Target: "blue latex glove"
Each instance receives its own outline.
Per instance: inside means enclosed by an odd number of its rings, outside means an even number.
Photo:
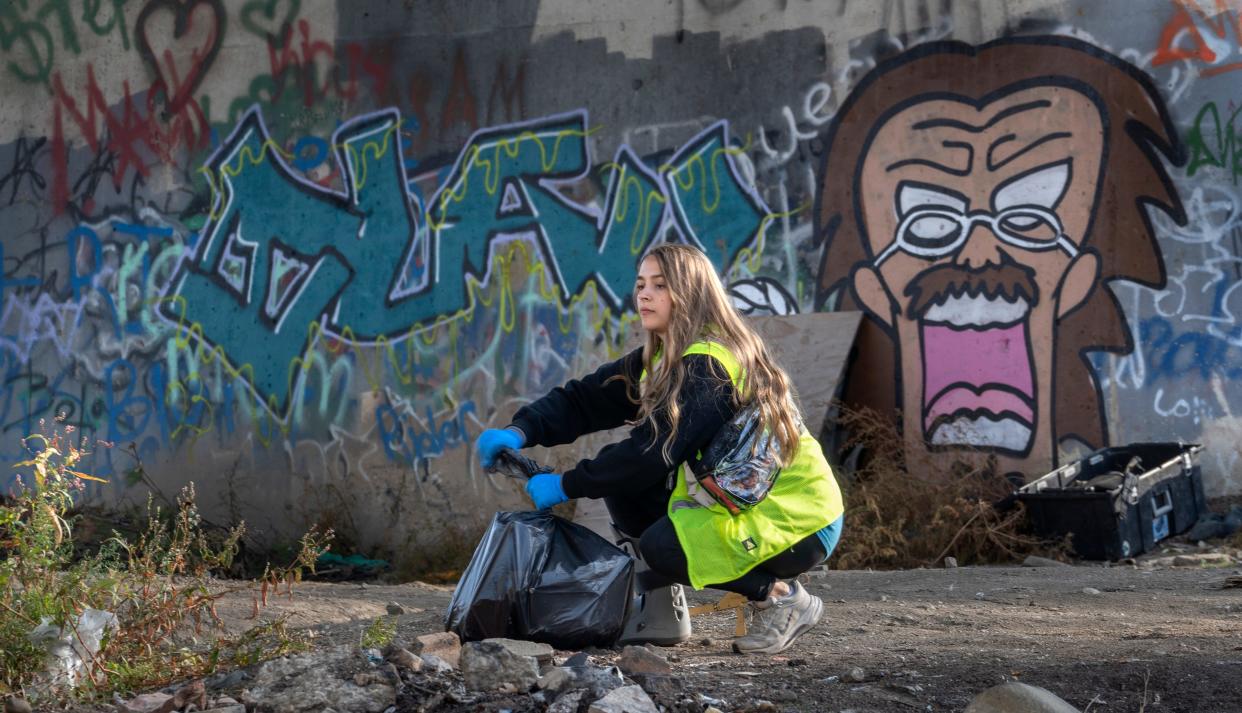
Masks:
[[[524,439],[517,431],[510,429],[485,429],[476,440],[476,449],[480,457],[480,461],[484,468],[491,468],[494,464],[496,455],[504,448],[519,449],[524,445]]]
[[[536,475],[527,481],[526,490],[534,503],[536,509],[543,510],[568,500],[567,496],[561,486],[562,475],[545,473]]]

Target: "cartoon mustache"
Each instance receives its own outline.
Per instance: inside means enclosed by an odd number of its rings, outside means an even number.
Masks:
[[[1034,280],[1034,271],[1013,261],[1008,255],[1002,255],[1001,264],[989,264],[975,270],[949,263],[935,266],[919,274],[903,291],[911,300],[907,312],[908,319],[920,319],[931,306],[940,302],[946,297],[960,295],[972,296],[981,295],[988,298],[997,297],[1011,301],[1024,298],[1031,304],[1036,304],[1038,296],[1038,288]]]

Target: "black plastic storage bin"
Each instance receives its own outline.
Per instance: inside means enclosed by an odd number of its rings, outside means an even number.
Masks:
[[[1119,560],[1152,550],[1157,542],[1188,530],[1206,509],[1198,456],[1203,447],[1196,444],[1168,443],[1138,443],[1101,449],[1023,486],[1016,493],[1018,500],[1025,504],[1034,531],[1040,536],[1054,538],[1073,533],[1072,546],[1079,556],[1088,559]]]

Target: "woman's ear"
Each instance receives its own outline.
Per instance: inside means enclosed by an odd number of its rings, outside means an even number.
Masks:
[[[851,272],[851,287],[855,300],[871,315],[891,329],[899,305],[887,289],[877,271],[868,265],[859,265]]]

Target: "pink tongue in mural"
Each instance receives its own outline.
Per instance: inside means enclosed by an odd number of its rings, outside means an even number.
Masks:
[[[970,412],[987,414],[998,420],[1005,414],[1032,426],[1034,393],[1025,322],[1008,327],[985,329],[958,328],[937,324],[926,324],[921,328],[924,357],[924,395],[925,429],[929,430],[938,417]]]

